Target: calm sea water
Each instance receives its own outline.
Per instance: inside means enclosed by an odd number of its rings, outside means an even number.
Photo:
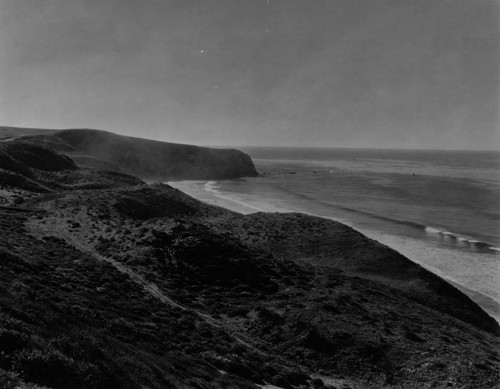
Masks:
[[[261,176],[242,180],[200,182],[191,185],[192,193],[208,200],[223,206],[238,205],[236,209],[247,212],[262,211],[297,211],[338,220],[394,248],[403,254],[458,286],[499,321],[500,313],[500,152],[327,149],[285,148],[241,148],[251,156]]]

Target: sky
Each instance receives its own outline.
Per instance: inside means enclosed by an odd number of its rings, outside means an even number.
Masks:
[[[500,3],[496,0],[0,0],[0,125],[42,128],[97,128],[121,134],[173,142],[206,145],[232,145],[463,149],[500,149],[500,21]]]

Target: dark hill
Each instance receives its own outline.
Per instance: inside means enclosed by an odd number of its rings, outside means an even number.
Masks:
[[[111,171],[97,171],[85,169],[79,169],[73,161],[67,156],[57,152],[46,146],[18,140],[0,141],[0,189],[4,189],[0,198],[0,204],[7,203],[14,200],[19,201],[24,197],[30,197],[38,193],[45,193],[62,190],[72,190],[80,188],[102,188],[113,186],[143,184],[141,180],[131,176]]]
[[[249,156],[235,149],[217,149],[149,140],[118,135],[110,132],[85,129],[71,129],[58,131],[45,135],[25,136],[25,140],[39,144],[49,145],[57,150],[70,156],[81,166],[103,168],[122,171],[145,179],[158,181],[182,179],[227,179],[258,175]]]
[[[13,195],[18,191],[41,193],[50,192],[49,186],[52,186],[50,174],[60,172],[66,170],[76,170],[77,167],[69,157],[62,155],[49,148],[32,144],[27,142],[10,141],[0,141],[0,185],[3,189],[8,188],[15,190],[9,194]]]
[[[12,170],[22,174],[26,174],[26,168],[32,168],[43,171],[75,170],[77,168],[73,161],[69,158],[56,152],[50,148],[26,142],[16,141],[4,141],[0,143],[0,153],[1,163],[0,167],[7,168],[10,166]]]
[[[369,280],[373,280],[404,292],[408,297],[422,305],[434,308],[491,332],[500,335],[498,323],[460,291],[434,274],[408,259],[394,250],[371,239],[351,228],[335,221],[301,214],[278,214],[256,213],[238,218],[229,219],[223,230],[240,236],[244,239],[249,239],[248,245],[267,249],[285,258],[298,259],[320,265],[332,267]],[[219,223],[218,229],[225,225]]]

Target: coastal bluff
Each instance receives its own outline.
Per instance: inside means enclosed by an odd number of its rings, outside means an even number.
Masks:
[[[0,127],[0,138],[20,138],[24,141],[53,148],[55,150],[70,157],[78,166],[110,170],[130,174],[149,181],[184,180],[191,179],[195,180],[226,179],[254,176],[258,175],[250,156],[236,149],[212,148],[150,140],[120,135],[107,131],[87,129],[50,130],[17,128],[11,127]]]
[[[69,155],[50,148],[53,143],[76,150],[68,141],[45,134],[43,138],[0,141],[0,388],[92,388],[295,389],[340,388],[345,389],[498,388],[500,369],[500,326],[461,291],[402,255],[339,222],[297,213],[258,213],[245,215],[203,203],[163,183],[149,184],[129,174],[78,166]]]

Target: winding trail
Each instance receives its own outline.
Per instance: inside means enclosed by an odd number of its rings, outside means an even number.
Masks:
[[[60,211],[54,211],[55,216],[54,227],[52,232],[56,232],[58,236],[64,239],[69,244],[83,252],[89,254],[98,260],[110,263],[113,266],[122,273],[126,274],[136,283],[140,285],[149,293],[164,303],[176,308],[183,310],[187,310],[189,309],[177,303],[167,296],[154,284],[149,282],[142,276],[135,272],[131,269],[118,261],[114,259],[103,256],[96,252],[89,246],[84,243],[73,235],[65,228],[63,226],[64,214]]]

